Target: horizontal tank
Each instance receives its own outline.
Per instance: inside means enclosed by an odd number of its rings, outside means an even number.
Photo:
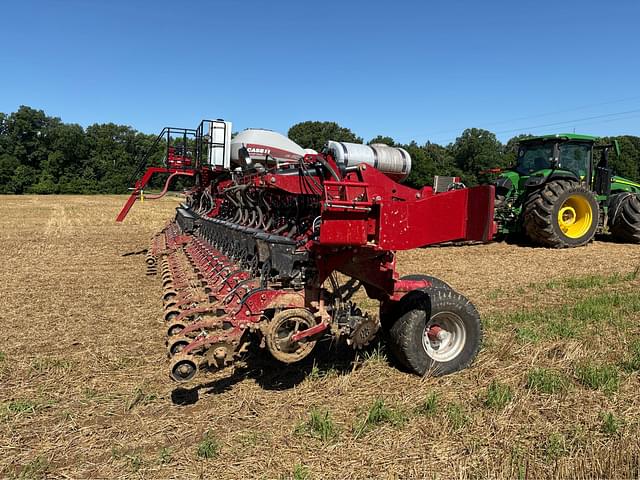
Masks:
[[[231,141],[231,161],[236,164],[242,163],[239,152],[242,147],[246,148],[252,160],[259,163],[276,162],[296,162],[305,155],[304,149],[294,142],[282,134],[270,130],[260,129],[246,129],[235,136]]]
[[[398,147],[393,147],[383,144],[377,144],[367,145],[344,142],[328,141],[326,145],[327,152],[331,154],[336,162],[340,166],[349,167],[364,163],[370,165],[393,179],[401,182],[407,178],[411,170],[411,157],[407,151]]]

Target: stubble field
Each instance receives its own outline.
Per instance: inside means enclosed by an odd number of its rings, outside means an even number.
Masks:
[[[37,478],[315,478],[638,478],[640,474],[640,246],[617,244],[599,240],[581,249],[551,250],[498,243],[480,246],[431,248],[399,253],[400,273],[428,273],[442,278],[475,303],[485,321],[485,345],[473,367],[461,373],[441,378],[420,378],[397,370],[382,344],[358,355],[325,343],[312,361],[286,368],[264,356],[253,354],[234,369],[200,377],[201,382],[181,388],[169,380],[163,338],[159,279],[145,276],[144,253],[150,238],[170,218],[179,200],[172,198],[136,205],[124,225],[113,222],[124,196],[1,196],[0,201],[1,308],[4,334],[0,338],[0,477]],[[375,304],[364,300],[364,306],[375,313]]]

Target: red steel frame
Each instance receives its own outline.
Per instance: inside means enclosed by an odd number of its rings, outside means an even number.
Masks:
[[[163,189],[160,194],[154,195],[147,195],[147,199],[157,199],[163,197],[168,191],[172,179],[177,176],[195,176],[197,170],[189,169],[176,168],[154,167],[150,167],[145,172],[142,178],[136,182],[135,186],[127,201],[122,208],[116,219],[117,222],[122,222],[126,217],[128,213],[137,199],[140,198],[142,191],[154,174],[167,173],[169,174]]]

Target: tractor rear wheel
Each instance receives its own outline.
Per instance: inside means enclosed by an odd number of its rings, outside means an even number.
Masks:
[[[416,374],[439,376],[462,370],[471,364],[480,350],[482,339],[482,328],[478,312],[475,308],[465,297],[451,289],[430,288],[425,291],[417,290],[408,294],[400,301],[399,310],[400,315],[390,329],[389,336],[391,351],[400,363]]]
[[[609,225],[612,235],[617,239],[631,243],[640,243],[640,195],[631,193],[619,193],[611,196],[609,200],[608,212],[609,214]]]
[[[524,227],[528,237],[536,244],[554,248],[576,247],[584,245],[593,239],[598,227],[599,217],[599,205],[594,193],[574,182],[569,180],[556,180],[549,182],[542,188],[531,193],[524,206]]]

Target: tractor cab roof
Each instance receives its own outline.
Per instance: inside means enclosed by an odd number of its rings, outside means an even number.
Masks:
[[[585,135],[572,133],[562,133],[560,134],[552,134],[532,137],[520,140],[520,143],[535,143],[554,140],[569,141],[574,141],[593,142],[597,141],[599,137],[589,135]]]

